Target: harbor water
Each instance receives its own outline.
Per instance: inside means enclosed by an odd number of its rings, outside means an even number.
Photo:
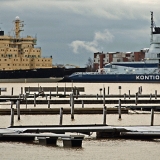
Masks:
[[[143,159],[148,160],[153,159],[157,160],[160,159],[159,153],[160,147],[160,140],[135,140],[109,139],[105,139],[97,140],[94,133],[90,136],[86,136],[82,143],[82,148],[64,148],[61,140],[59,139],[56,147],[47,146],[43,146],[35,144],[30,143],[10,142],[0,142],[0,159],[7,160],[13,160],[17,159],[24,160],[28,159],[32,160],[43,159],[72,160],[108,159],[119,160],[128,160]],[[138,92],[138,88],[142,85],[142,94],[154,94],[156,89],[158,94],[160,94],[159,84],[143,83],[40,83],[42,84],[34,83],[1,83],[0,86],[2,88],[7,88],[7,92],[2,92],[2,95],[10,95],[11,93],[12,87],[14,87],[14,95],[18,95],[21,91],[21,87],[39,87],[37,86],[46,87],[55,87],[57,86],[62,87],[66,86],[67,87],[85,87],[85,92],[81,94],[100,94],[101,90],[104,86],[107,90],[108,86],[110,94],[128,94],[129,89],[131,94],[134,94]],[[120,121],[118,118],[118,114],[111,114],[107,115],[107,124],[110,125],[150,125],[151,115],[150,117],[150,112],[139,112],[133,111],[128,114],[122,114],[122,118]],[[21,119],[19,122],[15,114],[15,125],[46,125],[59,124],[59,115],[21,115]],[[103,114],[81,115],[77,115],[77,114],[73,117],[76,118],[72,121],[70,115],[63,115],[63,124],[69,125],[80,124],[102,124],[103,120]],[[0,116],[0,128],[7,128],[10,124],[10,118],[9,114],[4,116]],[[155,113],[154,125],[160,125],[160,113]],[[0,106],[1,108],[6,107],[10,107],[10,104],[3,104],[1,101]],[[69,105],[53,105],[50,107],[69,107]],[[88,104],[87,107],[97,107],[96,103],[95,105]],[[119,86],[122,86],[120,91]]]

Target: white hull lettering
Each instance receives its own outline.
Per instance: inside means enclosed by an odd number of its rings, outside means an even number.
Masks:
[[[160,78],[160,76],[158,75],[136,75],[136,80],[159,80]]]

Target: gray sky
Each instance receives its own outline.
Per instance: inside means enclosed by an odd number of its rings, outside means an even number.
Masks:
[[[93,52],[99,52],[130,51],[138,51],[143,48],[148,48],[150,44],[150,11],[153,11],[154,15],[154,20],[157,26],[160,25],[160,1],[158,0],[92,0],[26,0],[0,0],[1,4],[0,21],[0,27],[7,34],[13,29],[13,23],[12,23],[16,16],[20,16],[20,20],[23,20],[25,25],[24,30],[21,35],[24,36],[29,35],[33,36],[37,35],[37,39],[38,39],[36,47],[42,47],[42,56],[47,57],[52,55],[53,59],[53,64],[72,64],[84,67],[90,56],[93,60]]]

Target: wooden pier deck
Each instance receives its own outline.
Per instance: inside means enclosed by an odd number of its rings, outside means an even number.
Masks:
[[[58,114],[60,113],[60,109],[58,108],[32,108],[24,109],[26,108],[21,108],[20,110],[20,114],[22,115],[26,114],[24,115],[35,115],[46,114],[50,114],[55,115],[53,114]],[[103,114],[103,109],[102,107],[98,108],[96,107],[94,108],[74,108],[74,114]],[[0,109],[0,115],[10,115],[11,113],[11,109]],[[118,113],[118,109],[116,108],[108,108],[107,110],[107,114],[116,114]],[[63,114],[71,114],[71,108],[63,108]],[[122,114],[128,114],[128,109],[124,108],[121,109]],[[15,110],[15,114],[17,114],[17,109],[13,109]]]

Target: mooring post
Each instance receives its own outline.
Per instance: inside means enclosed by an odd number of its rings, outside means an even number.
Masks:
[[[155,90],[155,99],[157,99],[157,90]]]
[[[56,91],[57,97],[58,95],[58,86],[57,84]]]
[[[13,108],[14,101],[11,101],[11,108]]]
[[[27,100],[28,94],[27,92],[25,96],[26,104],[26,110],[27,108]]]
[[[124,101],[126,98],[126,92],[124,95]]]
[[[66,95],[66,82],[65,84],[64,91],[64,95]]]
[[[104,104],[103,111],[103,125],[106,125],[106,114],[107,110],[105,105]]]
[[[108,85],[108,96],[109,94],[109,89],[110,89]]]
[[[19,119],[20,121],[20,100],[17,100],[16,104],[17,110],[18,121]]]
[[[129,91],[129,100],[130,98],[130,89]]]
[[[11,95],[13,95],[13,86],[11,90]]]
[[[97,101],[98,99],[98,93],[96,97],[97,97]]]
[[[72,97],[71,93],[69,96],[70,98],[70,102],[69,100],[70,104],[70,108],[72,104],[72,102],[71,98],[72,100],[71,95]]]
[[[141,87],[138,88],[138,93],[141,94]]]
[[[136,93],[136,98],[135,103],[137,106],[138,102],[138,93]]]
[[[82,99],[82,108],[84,108],[84,101]]]
[[[36,93],[34,93],[34,107],[36,107]]]
[[[78,99],[79,91],[77,87],[76,90],[76,99]]]
[[[119,86],[119,95],[121,95],[121,86]]]
[[[100,98],[102,94],[101,95],[102,89],[101,87],[100,90]]]
[[[11,119],[10,126],[14,126],[14,108],[11,108]]]
[[[50,100],[48,100],[48,108],[50,108]]]
[[[140,91],[142,95],[142,85]]]
[[[105,86],[103,89],[103,104],[105,107]]]
[[[119,119],[121,119],[121,99],[119,99],[119,104],[118,109]]]
[[[152,94],[150,94],[150,101],[152,98]]]
[[[1,94],[1,87],[0,89],[0,96]]]
[[[51,101],[51,90],[50,92],[50,95],[49,96]]]
[[[154,124],[154,108],[151,108],[151,126],[155,125]]]
[[[62,125],[63,117],[63,108],[60,108],[60,121],[59,125]]]
[[[74,120],[74,101],[73,92],[71,95],[71,119]]]

